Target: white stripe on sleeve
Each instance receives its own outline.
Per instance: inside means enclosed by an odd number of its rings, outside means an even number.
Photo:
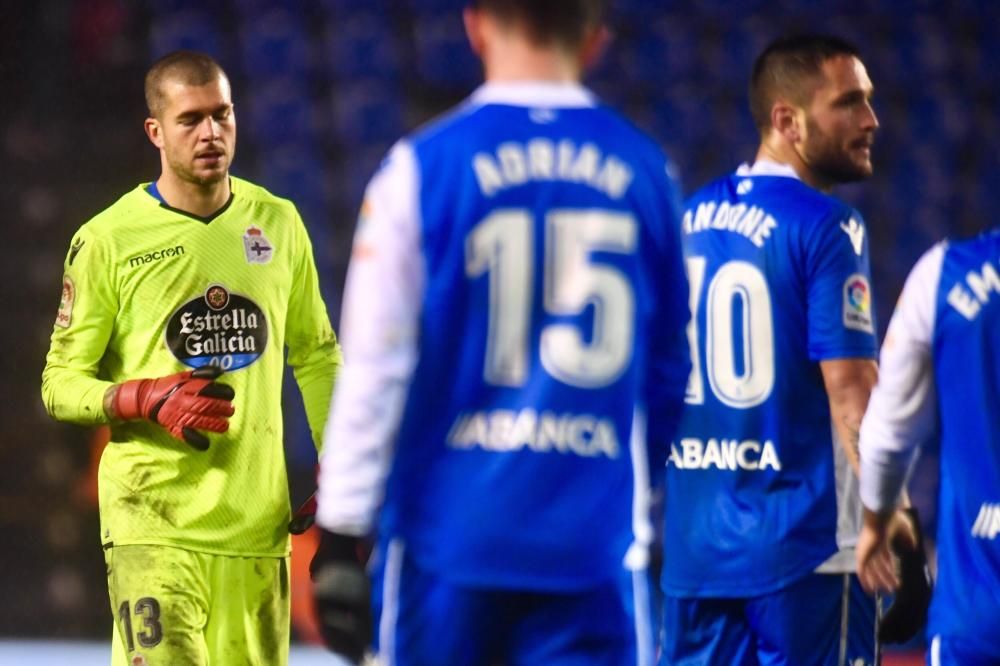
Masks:
[[[425,281],[425,267],[421,251],[418,195],[419,177],[413,148],[405,141],[397,143],[368,187],[355,236],[346,284],[339,336],[346,361],[337,382],[324,435],[319,482],[317,522],[327,530],[356,536],[369,532],[382,499],[406,395],[417,360],[418,328]]]
[[[915,448],[933,434],[936,424],[936,398],[931,348],[935,322],[935,310],[942,265],[946,245],[938,244],[928,251],[916,264],[908,277],[892,318],[881,353],[878,383],[873,391],[860,431],[860,456],[861,460],[860,493],[863,504],[872,511],[883,512],[893,507],[902,488],[908,466]]]

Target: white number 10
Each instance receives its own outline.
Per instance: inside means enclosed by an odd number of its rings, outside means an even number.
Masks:
[[[770,396],[775,380],[773,324],[770,293],[763,273],[753,264],[742,261],[731,261],[722,265],[710,279],[706,296],[705,369],[713,394],[726,406],[745,409],[761,404]],[[685,401],[690,404],[702,404],[704,400],[704,383],[699,351],[698,318],[707,259],[695,256],[686,259],[690,287],[690,306],[692,318],[687,328],[692,362]],[[737,375],[736,348],[734,329],[734,304],[740,309],[743,370]]]
[[[588,344],[577,325],[551,323],[542,329],[539,343],[542,366],[554,377],[567,384],[584,388],[597,388],[614,382],[628,365],[633,351],[634,292],[626,275],[612,265],[596,265],[590,256],[593,251],[628,254],[634,253],[637,241],[636,221],[628,214],[602,210],[552,209],[545,217],[544,309],[555,316],[580,314],[589,304],[594,306],[593,330]],[[470,279],[489,273],[489,322],[484,377],[488,384],[517,387],[527,382],[530,348],[529,334],[534,280],[533,216],[525,209],[500,209],[486,216],[466,237],[465,270]]]

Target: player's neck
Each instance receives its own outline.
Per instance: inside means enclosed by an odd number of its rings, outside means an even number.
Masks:
[[[185,181],[177,177],[169,171],[165,170],[157,181],[157,189],[167,205],[171,207],[199,217],[208,217],[214,214],[226,204],[230,197],[230,181],[228,176],[214,183],[202,185]]]
[[[834,183],[827,181],[816,174],[802,158],[800,154],[790,145],[765,141],[760,146],[754,161],[765,160],[789,166],[793,169],[800,180],[811,187],[827,194],[831,193]]]
[[[551,47],[538,47],[522,39],[508,38],[490,46],[483,58],[486,81],[491,82],[534,81],[548,81],[560,83],[578,83],[581,75],[580,65],[572,55],[560,49]]]

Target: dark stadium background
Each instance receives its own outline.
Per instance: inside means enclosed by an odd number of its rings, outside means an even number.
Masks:
[[[456,0],[216,0],[13,0],[0,5],[0,274],[3,283],[0,330],[0,637],[106,638],[109,626],[92,475],[92,435],[82,428],[50,421],[40,404],[39,378],[60,293],[61,264],[75,228],[130,188],[157,175],[159,158],[143,134],[142,76],[152,58],[179,47],[203,49],[218,57],[232,78],[240,130],[234,172],[296,201],[312,233],[326,299],[336,324],[354,217],[364,184],[393,140],[465,96],[479,81],[479,68],[465,44]],[[872,250],[877,310],[882,331],[907,271],[921,252],[948,233],[971,234],[991,224],[1000,193],[1000,3],[968,0],[937,2],[764,0],[695,2],[616,0],[610,20],[616,42],[588,83],[657,138],[679,163],[687,192],[753,156],[757,137],[746,108],[746,83],[753,58],[770,39],[789,30],[829,30],[859,45],[877,90],[875,106],[882,124],[874,152],[876,175],[870,181],[838,191],[866,216]],[[291,389],[286,431],[294,500],[310,491],[314,458],[295,389]]]

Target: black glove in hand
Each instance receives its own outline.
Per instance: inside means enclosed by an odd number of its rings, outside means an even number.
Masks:
[[[343,656],[356,664],[360,664],[371,641],[373,632],[370,592],[370,583],[364,567],[364,547],[361,539],[322,530],[320,544],[310,566],[317,613],[324,642],[330,650]]]
[[[892,551],[899,558],[900,568],[900,588],[896,591],[893,603],[882,618],[878,637],[881,642],[893,644],[904,643],[913,638],[926,624],[928,607],[931,599],[932,590],[922,535],[916,510],[912,508],[905,509],[911,520],[917,540],[916,549],[909,545],[892,544]]]

